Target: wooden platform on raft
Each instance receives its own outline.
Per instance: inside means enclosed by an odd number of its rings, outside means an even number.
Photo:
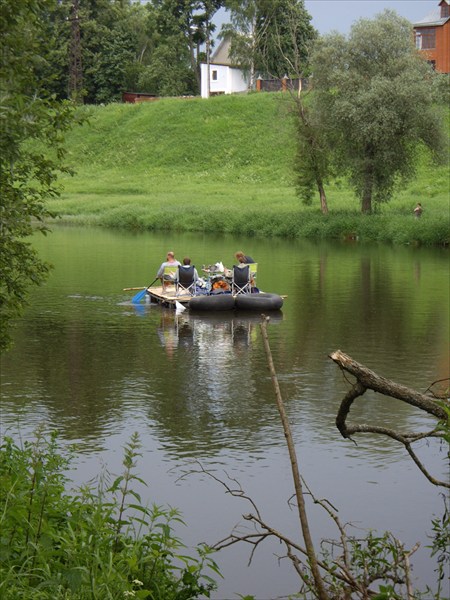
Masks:
[[[163,290],[162,286],[148,287],[147,292],[152,303],[158,304],[164,307],[176,308],[176,303],[179,303],[188,308],[191,300],[194,297],[187,293],[177,295],[176,292],[175,286],[168,286]],[[240,308],[245,308],[248,310],[270,310],[270,306],[268,307],[264,308],[264,306],[260,305],[249,307],[247,300],[255,300],[259,297],[263,300],[267,299],[270,305],[270,298],[276,296],[284,300],[287,296],[280,296],[272,294],[263,293],[259,294],[244,294],[247,306]],[[223,310],[223,308],[216,308],[218,306],[210,305],[207,310]],[[207,299],[209,296],[202,296]],[[197,304],[196,308],[199,308]]]
[[[174,285],[171,286],[168,286],[163,290],[162,286],[152,287],[147,288],[147,292],[150,297],[151,302],[159,304],[163,306],[175,308],[176,301],[187,307],[192,296],[187,293],[180,293],[180,295],[176,295],[176,290]]]

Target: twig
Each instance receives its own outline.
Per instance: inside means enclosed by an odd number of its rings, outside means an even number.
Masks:
[[[316,555],[310,531],[306,510],[305,502],[294,443],[287,415],[285,409],[273,361],[267,333],[267,323],[271,320],[263,315],[261,325],[262,337],[270,374],[275,393],[277,406],[281,419],[289,453],[292,473],[298,508],[300,522],[307,553],[319,600],[328,600],[328,596],[318,567]]]

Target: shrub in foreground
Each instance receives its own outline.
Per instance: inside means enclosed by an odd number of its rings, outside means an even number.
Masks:
[[[145,483],[133,474],[139,443],[136,433],[125,448],[122,474],[111,483],[108,476],[101,477],[94,488],[86,486],[72,494],[67,493],[68,478],[63,474],[70,462],[59,449],[55,435],[48,437],[38,432],[34,441],[19,448],[7,437],[0,448],[0,598],[5,599],[115,599],[131,597],[155,600],[187,600],[200,596],[208,597],[216,582],[203,572],[208,569],[217,574],[218,570],[206,547],[197,546],[197,558],[184,555],[182,542],[174,535],[173,525],[182,522],[176,509],[144,506],[139,495],[132,487],[133,483]]]

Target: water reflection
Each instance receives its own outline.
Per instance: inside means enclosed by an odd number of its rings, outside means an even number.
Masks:
[[[124,286],[137,286],[151,280],[159,264],[162,248],[180,248],[198,264],[215,262],[217,256],[232,256],[236,247],[246,247],[259,261],[258,285],[261,289],[287,295],[282,314],[272,317],[269,336],[283,396],[306,479],[320,496],[327,497],[346,510],[344,519],[357,520],[370,527],[391,527],[402,537],[413,528],[411,543],[429,526],[431,511],[439,511],[436,491],[429,488],[399,445],[376,437],[358,439],[358,446],[341,438],[334,422],[339,404],[349,385],[327,355],[338,348],[383,376],[422,391],[432,381],[448,376],[448,253],[435,250],[276,240],[238,240],[234,236],[162,235],[139,235],[69,228],[35,242],[42,257],[56,266],[47,285],[33,293],[32,303],[15,331],[13,350],[2,357],[1,431],[29,433],[40,420],[57,429],[63,439],[80,442],[86,463],[103,451],[106,464],[116,459],[120,466],[121,448],[132,431],[139,431],[144,447],[143,473],[146,481],[159,481],[150,494],[161,493],[159,500],[188,511],[185,488],[173,490],[166,472],[184,459],[199,458],[214,467],[219,464],[260,486],[258,494],[268,502],[268,521],[279,519],[279,507],[292,493],[285,443],[259,332],[260,315],[230,313],[218,315],[180,315],[143,303],[137,307],[130,304],[132,294],[122,292]],[[411,430],[430,426],[419,412],[396,401],[369,395],[352,406],[351,420]],[[194,514],[186,515],[193,534],[207,526],[209,540],[215,541],[219,520],[215,518],[205,524],[204,504],[225,517],[228,509],[203,486],[192,486]],[[248,593],[259,593],[280,596],[280,582],[263,568],[249,582]],[[442,451],[425,447],[434,474],[443,469]],[[233,575],[219,597],[234,597],[245,588]],[[366,482],[379,482],[367,489]],[[389,511],[384,510],[389,496]]]
[[[160,321],[157,332],[161,344],[164,348],[168,357],[172,358],[176,349],[180,346],[185,349],[196,347],[199,355],[199,363],[205,366],[205,371],[217,373],[227,368],[230,356],[249,348],[251,344],[257,337],[257,328],[261,322],[261,314],[255,313],[232,311],[220,313],[192,314],[188,312],[176,314],[175,310],[160,308]],[[283,313],[279,311],[270,314],[270,323],[275,324],[281,322],[283,318]]]
[[[164,389],[164,395],[150,407],[148,414],[157,419],[155,426],[166,452],[180,456],[198,457],[211,455],[223,448],[242,448],[248,444],[248,432],[253,431],[255,436],[253,447],[260,443],[259,433],[264,425],[264,414],[270,422],[276,416],[272,402],[258,395],[257,382],[259,378],[255,369],[255,353],[260,351],[259,336],[260,315],[233,312],[218,314],[194,315],[187,312],[177,315],[171,310],[159,309],[158,339],[164,350],[167,360],[165,371],[156,384]],[[273,324],[281,323],[283,316],[281,312],[270,318]],[[259,419],[254,418],[255,410],[259,410]],[[262,359],[258,356],[257,363]]]

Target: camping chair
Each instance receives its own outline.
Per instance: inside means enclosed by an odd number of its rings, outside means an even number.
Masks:
[[[258,263],[251,263],[250,265],[249,263],[250,279],[251,287],[256,287],[256,279]]]
[[[178,267],[178,273],[176,281],[176,294],[177,296],[185,294],[195,295],[196,282],[194,274],[195,272],[195,267],[192,265],[188,266],[182,266]]]
[[[162,280],[162,291],[164,292],[167,286],[171,285],[175,283],[175,280],[178,269],[178,265],[174,265],[176,266],[165,266],[164,269]]]
[[[250,265],[246,264],[248,265],[242,266],[233,265],[232,286],[232,294],[234,295],[251,293],[251,278]]]

